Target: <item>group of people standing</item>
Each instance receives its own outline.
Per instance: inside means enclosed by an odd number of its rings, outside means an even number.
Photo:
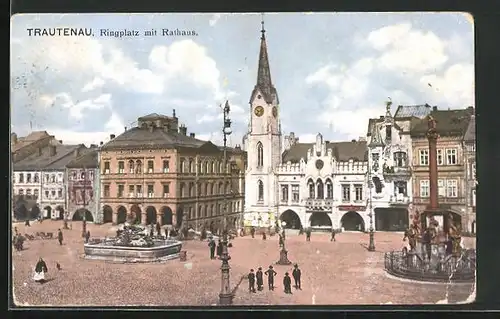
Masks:
[[[254,269],[251,269],[247,277],[249,281],[249,293],[256,293],[256,291],[261,291],[265,288],[263,288],[264,283],[263,279],[263,275],[267,275],[268,288],[270,291],[274,291],[274,278],[277,274],[272,265],[270,265],[268,269],[264,272],[262,271],[262,267],[258,267],[257,272],[254,272]],[[295,284],[295,288],[301,290],[301,271],[298,266],[296,263],[292,272]],[[288,272],[285,272],[283,279],[284,292],[287,294],[292,294],[291,286],[292,282]],[[257,284],[257,290],[255,288],[255,284]]]
[[[219,258],[221,257],[223,248],[222,245],[223,245],[221,240],[219,239],[217,245],[215,241],[211,236],[209,240],[208,246],[210,249],[210,259],[216,259],[215,255],[216,256]]]

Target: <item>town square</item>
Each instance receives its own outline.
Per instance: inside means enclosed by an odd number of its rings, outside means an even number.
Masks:
[[[109,15],[111,20],[96,16],[87,35],[68,31],[68,36],[35,37],[18,26],[29,24],[28,30],[58,28],[51,19],[25,15],[15,17],[12,47],[18,58],[13,64],[11,148],[12,292],[15,306],[175,306],[449,304],[474,302],[476,285],[476,131],[474,99],[473,40],[435,26],[444,21],[463,34],[472,30],[465,14],[443,14],[441,21],[430,15],[377,15],[309,14],[231,14],[192,15],[136,15],[130,18],[139,37],[98,37],[91,30],[121,24],[124,17]],[[306,42],[288,42],[295,22],[314,28],[352,23],[356,30],[330,35],[326,40],[313,37]],[[166,39],[155,36],[164,19],[177,23],[176,29],[194,31]],[[87,27],[81,16],[74,15],[74,29]],[[424,40],[433,49],[423,52],[419,49]],[[237,25],[245,31],[243,36],[229,27]],[[37,53],[22,48],[40,46]],[[332,44],[333,39],[343,39],[343,45]],[[301,53],[315,58],[298,58]]]

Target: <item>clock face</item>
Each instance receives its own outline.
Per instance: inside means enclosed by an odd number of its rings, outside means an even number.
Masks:
[[[277,113],[278,113],[277,107],[273,107],[272,109],[272,113],[273,117],[277,118],[275,117],[277,117]]]
[[[257,106],[254,111],[255,115],[259,117],[263,115],[264,114],[264,110],[262,106]]]
[[[315,164],[317,169],[320,170],[323,168],[324,164],[324,162],[323,161],[319,159],[320,160],[317,160]]]

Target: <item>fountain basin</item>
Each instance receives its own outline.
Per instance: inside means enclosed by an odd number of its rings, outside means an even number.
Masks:
[[[84,259],[100,260],[127,263],[141,263],[160,262],[179,258],[182,247],[182,242],[175,240],[154,240],[154,245],[151,247],[141,247],[119,246],[112,245],[111,241],[106,241],[98,243],[90,243],[84,244]]]

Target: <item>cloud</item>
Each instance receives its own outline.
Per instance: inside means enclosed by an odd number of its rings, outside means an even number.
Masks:
[[[102,78],[98,77],[96,77],[90,82],[89,82],[82,88],[82,92],[87,92],[92,91],[96,89],[101,88],[105,83],[105,82]]]

